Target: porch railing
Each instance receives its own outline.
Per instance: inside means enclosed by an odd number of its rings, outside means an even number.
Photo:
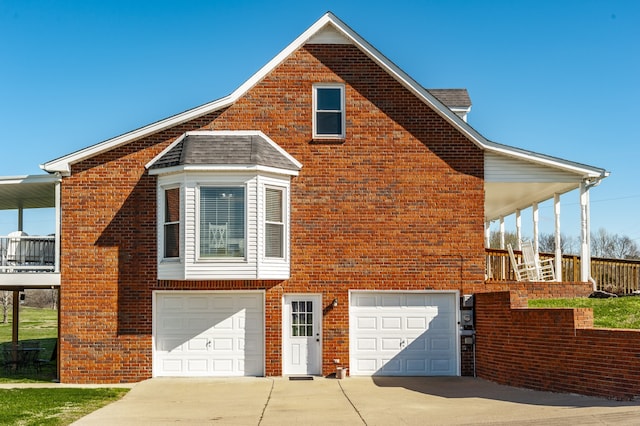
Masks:
[[[598,289],[619,294],[630,294],[636,291],[640,291],[640,260],[596,258],[591,258],[591,275],[596,281]],[[496,281],[515,280],[515,276],[507,250],[491,249],[486,249],[486,268],[487,280]],[[575,255],[563,255],[562,262],[562,280],[568,282],[575,282],[580,281],[580,257]],[[540,259],[554,258],[554,254],[540,253]],[[513,251],[518,262],[522,261],[522,253],[518,251]]]
[[[46,272],[54,272],[55,268],[55,236],[26,236],[0,236],[0,253],[1,257],[0,268],[0,273]]]

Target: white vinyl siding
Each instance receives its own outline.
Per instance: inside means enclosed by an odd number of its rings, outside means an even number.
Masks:
[[[180,180],[183,187],[183,207],[182,216],[183,238],[181,262],[168,262],[159,255],[158,279],[223,280],[287,279],[290,275],[290,268],[288,240],[290,210],[289,188],[290,184],[289,177],[267,176],[256,173],[233,173],[189,172],[178,175],[159,176],[159,188]],[[243,187],[245,194],[245,219],[244,252],[242,257],[204,257],[199,255],[201,246],[200,189],[208,187]],[[265,186],[283,189],[285,204],[283,213],[285,232],[284,238],[283,258],[267,258],[264,253],[265,213]]]
[[[551,183],[562,182],[576,182],[576,175],[559,169],[553,169],[549,167],[506,156],[499,155],[494,153],[485,153],[485,182],[506,182],[510,183],[515,182],[527,182],[542,183],[547,182]]]

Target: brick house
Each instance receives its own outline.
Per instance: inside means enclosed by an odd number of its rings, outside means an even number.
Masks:
[[[53,285],[60,287],[59,373],[61,382],[133,382],[156,376],[326,375],[347,366],[351,375],[461,375],[460,296],[486,291],[485,235],[489,221],[580,187],[588,227],[588,189],[609,173],[602,169],[490,142],[465,122],[471,105],[465,90],[426,90],[331,13],[327,13],[231,95],[43,164],[49,176],[0,181],[0,194],[8,200],[11,185],[48,188],[47,201],[57,207],[56,256],[46,282],[7,281],[5,286],[14,290]]]

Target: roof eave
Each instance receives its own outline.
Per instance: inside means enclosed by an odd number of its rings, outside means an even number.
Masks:
[[[231,96],[222,98],[183,112],[132,131],[104,141],[59,158],[40,165],[40,168],[48,172],[58,172],[66,176],[70,175],[72,165],[83,160],[108,151],[128,143],[166,129],[226,107],[233,103]]]
[[[504,145],[493,142],[489,142],[486,151],[508,156],[527,161],[559,169],[581,176],[582,179],[588,181],[599,181],[609,176],[610,172],[605,169],[578,163],[530,151]]]
[[[222,165],[200,164],[198,165],[183,165],[154,169],[149,170],[149,175],[153,175],[157,176],[188,172],[222,172],[227,173],[234,172],[238,173],[249,172],[258,172],[281,175],[294,176],[299,176],[299,171],[268,166],[252,164],[244,165]]]

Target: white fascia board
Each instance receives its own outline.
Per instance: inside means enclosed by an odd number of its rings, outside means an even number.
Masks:
[[[336,30],[340,31],[371,59],[384,69],[405,87],[421,100],[433,108],[436,113],[437,113],[464,134],[480,148],[484,149],[489,141],[474,129],[425,89],[406,73],[365,40],[338,18],[329,12],[324,17],[335,26]]]
[[[40,175],[32,175],[10,176],[0,176],[0,185],[30,184],[35,183],[50,183],[54,184],[61,181],[60,177],[56,175],[46,174]]]
[[[59,172],[66,176],[70,175],[71,169],[71,165],[83,160],[113,149],[149,135],[183,123],[202,116],[222,108],[226,107],[234,102],[230,96],[225,97],[186,111],[132,131],[102,142],[40,165],[40,168],[49,172]]]
[[[163,150],[161,152],[145,165],[145,168],[148,169],[153,166],[153,164],[161,158],[172,149],[176,145],[180,143],[189,133],[188,131],[180,136],[166,148]]]
[[[590,178],[600,178],[608,176],[608,172],[603,173],[601,169],[576,167],[575,163],[567,162],[557,159],[553,161],[545,156],[527,154],[515,148],[493,143],[479,133],[455,113],[438,100],[424,88],[338,18],[329,11],[318,20],[230,95],[114,138],[105,141],[41,165],[42,169],[49,172],[59,172],[66,176],[70,174],[72,164],[138,139],[228,106],[232,104],[249,90],[289,56],[308,41],[312,36],[322,30],[324,26],[331,25],[417,97],[430,106],[442,117],[465,135],[480,148],[564,169],[577,173],[583,173]],[[274,143],[274,146],[301,168],[300,163]]]
[[[593,179],[600,180],[609,176],[610,172],[607,170],[549,156],[499,144],[491,143],[485,150],[495,153],[555,168],[579,175],[584,179]]]
[[[215,172],[234,173],[257,172],[281,175],[298,176],[299,172],[295,170],[284,169],[259,165],[211,165],[204,164],[200,165],[183,165],[159,169],[153,169],[149,171],[149,175],[167,175],[188,172]]]
[[[476,144],[483,146],[485,139],[410,77],[329,11],[317,21],[231,94],[226,97],[203,105],[149,125],[45,163],[40,166],[43,170],[50,172],[59,172],[65,175],[69,175],[71,171],[71,165],[85,159],[110,150],[135,140],[195,118],[202,116],[232,104],[249,90],[289,56],[326,25],[331,25],[359,48],[368,56],[416,95],[431,106],[442,116],[452,123],[471,138]]]

